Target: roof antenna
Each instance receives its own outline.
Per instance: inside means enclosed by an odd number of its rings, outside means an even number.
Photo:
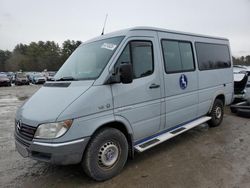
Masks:
[[[103,28],[101,35],[104,35],[104,30],[105,28],[108,15],[107,13],[106,15]]]

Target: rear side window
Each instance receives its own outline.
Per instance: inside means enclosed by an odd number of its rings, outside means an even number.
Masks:
[[[162,40],[162,46],[163,54],[164,58],[165,70],[167,73],[173,73],[182,72],[191,71],[195,70],[193,54],[192,47],[190,42],[176,41],[166,40]]]
[[[227,45],[217,44],[204,43],[196,42],[195,44],[198,62],[199,68],[201,70],[208,70],[215,69],[226,68],[231,67],[231,63],[228,46]]]
[[[149,41],[133,41],[129,42],[120,56],[117,62],[116,66],[118,66],[122,63],[128,62],[132,64],[133,68],[133,70],[134,78],[138,78],[150,75],[153,73],[154,66],[153,65],[153,47],[151,42]]]

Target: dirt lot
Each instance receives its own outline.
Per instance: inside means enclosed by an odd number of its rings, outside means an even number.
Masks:
[[[85,176],[79,165],[63,166],[54,166],[44,163],[35,161],[29,158],[25,159],[20,156],[15,149],[13,133],[14,129],[14,118],[16,109],[30,96],[40,87],[38,86],[22,86],[16,87],[0,87],[0,187],[110,187],[191,187],[189,188],[198,187],[231,187],[235,188],[242,187],[250,187],[250,120],[238,117],[232,114],[226,108],[226,113],[223,124],[219,127],[210,129],[204,124],[154,148],[141,154],[137,154],[134,160],[128,160],[127,164],[121,174],[111,180],[101,183],[95,182]]]

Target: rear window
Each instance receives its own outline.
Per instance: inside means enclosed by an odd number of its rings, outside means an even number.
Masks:
[[[229,53],[229,49],[227,45],[220,44],[216,44],[204,43],[196,42],[195,44],[198,62],[199,68],[201,70],[208,70],[215,69],[226,68],[231,67],[231,62]]]

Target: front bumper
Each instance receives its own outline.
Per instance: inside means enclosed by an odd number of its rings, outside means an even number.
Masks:
[[[25,84],[24,85],[29,83],[29,81],[27,80],[17,80],[16,83],[21,85]]]
[[[34,84],[43,84],[47,81],[46,80],[40,79],[38,80],[33,81],[36,83]]]
[[[0,81],[0,86],[6,86],[10,85],[10,82],[8,81]]]
[[[36,160],[50,163],[60,165],[76,164],[81,162],[84,151],[89,140],[89,137],[82,138],[75,140],[59,143],[51,143],[40,142],[34,139],[30,141],[25,140],[15,133],[15,138],[16,148],[19,153],[24,157],[30,157]]]

